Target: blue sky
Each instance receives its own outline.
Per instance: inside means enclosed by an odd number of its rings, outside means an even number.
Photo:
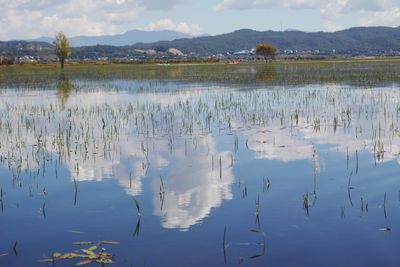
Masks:
[[[170,0],[22,0],[0,0],[1,11],[0,24],[0,40],[25,39],[43,36],[54,36],[56,32],[62,30],[69,36],[113,34],[120,33],[133,29],[156,30],[166,29],[179,31],[195,35],[224,33],[244,28],[249,28],[257,30],[277,30],[294,29],[306,31],[334,31],[356,26],[400,26],[400,0],[336,0],[330,1],[318,0]]]

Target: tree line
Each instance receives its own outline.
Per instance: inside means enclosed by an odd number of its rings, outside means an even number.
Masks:
[[[72,49],[68,39],[64,33],[60,31],[56,35],[54,43],[55,47],[55,53],[59,60],[60,65],[63,70],[65,62],[72,54]],[[272,44],[263,43],[257,45],[255,51],[257,55],[264,57],[266,63],[271,62],[275,57],[277,50]],[[15,63],[15,57],[8,57],[0,56],[0,65],[11,65]]]

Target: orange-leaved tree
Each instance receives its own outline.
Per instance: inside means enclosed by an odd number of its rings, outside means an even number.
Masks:
[[[263,56],[266,62],[267,63],[271,61],[275,57],[277,50],[273,45],[266,43],[262,43],[264,44],[258,44],[256,47],[256,54],[259,55]]]

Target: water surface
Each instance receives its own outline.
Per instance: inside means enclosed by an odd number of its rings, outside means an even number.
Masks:
[[[0,224],[0,264],[6,266],[52,266],[51,262],[38,262],[58,251],[63,254],[90,247],[73,242],[90,241],[112,254],[114,266],[267,266],[398,266],[400,187],[398,174],[400,149],[399,118],[400,89],[394,75],[374,80],[373,73],[382,69],[382,65],[365,65],[366,75],[359,71],[363,65],[359,65],[351,75],[340,71],[342,79],[313,79],[300,83],[285,82],[281,75],[291,75],[287,81],[295,81],[292,77],[307,77],[297,72],[287,74],[282,66],[275,68],[276,74],[260,81],[260,66],[247,66],[224,71],[227,78],[243,73],[251,82],[205,80],[181,76],[152,78],[125,77],[117,75],[105,78],[71,71],[37,80],[44,73],[22,74],[19,81],[12,73],[1,76],[0,107],[0,185],[2,190]],[[84,259],[55,259],[54,266],[71,266]],[[120,244],[98,244],[104,240],[115,241]],[[330,73],[322,67],[320,73]],[[296,66],[285,66],[293,71]]]

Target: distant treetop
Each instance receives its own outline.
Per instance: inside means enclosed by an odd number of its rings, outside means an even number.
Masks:
[[[256,54],[259,55],[263,56],[267,64],[268,63],[275,57],[275,55],[277,50],[273,45],[266,43],[262,44],[258,44],[256,47]]]

